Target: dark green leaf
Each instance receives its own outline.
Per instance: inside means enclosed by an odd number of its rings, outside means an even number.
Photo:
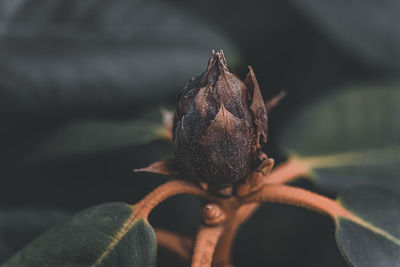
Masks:
[[[386,67],[399,69],[400,55],[400,33],[398,26],[400,22],[400,18],[398,15],[400,11],[400,6],[396,0],[386,1],[385,2],[369,0],[360,2],[356,1],[302,0],[298,1],[294,0],[293,4],[314,20],[319,27],[336,42],[344,47],[353,54],[359,55],[364,62],[368,62]]]
[[[106,151],[129,147],[150,142],[163,137],[163,135],[166,130],[161,121],[161,113],[156,111],[154,116],[144,116],[140,118],[132,120],[122,120],[118,121],[108,120],[97,120],[75,121],[50,131],[39,139],[35,141],[33,146],[28,148],[23,157],[21,158],[23,162],[28,162],[47,159],[56,159],[62,157],[93,154]]]
[[[21,249],[39,235],[52,226],[66,219],[69,215],[68,213],[55,210],[45,209],[22,208],[18,209],[8,209],[0,212],[0,263],[2,263],[12,255]]]
[[[338,202],[345,208],[362,221],[351,220],[344,218],[340,218],[336,230],[336,236],[337,242],[342,253],[349,263],[355,267],[396,267],[400,266],[400,199],[398,195],[394,195],[383,190],[369,189],[361,189],[347,192],[339,197]]]
[[[90,1],[72,0],[32,0],[22,1],[6,0],[0,2],[0,111],[4,113],[21,114],[25,117],[37,116],[41,118],[50,116],[96,114],[118,110],[133,109],[135,105],[143,104],[143,98],[161,99],[170,92],[175,92],[183,87],[187,78],[202,71],[212,48],[226,48],[228,57],[236,58],[228,42],[217,33],[164,1],[124,0],[111,1],[105,0]]]
[[[123,203],[108,203],[85,210],[74,216],[66,222],[48,231],[35,240],[5,263],[4,267],[23,266],[29,267],[32,266],[84,266],[131,267],[129,266],[146,267],[155,266],[156,260],[156,240],[154,231],[147,221],[142,218],[138,218],[132,221],[133,207]]]
[[[288,154],[299,157],[312,172],[309,178],[317,184],[328,190],[336,191],[361,185],[377,185],[400,192],[400,144],[400,88],[394,87],[377,87],[343,90],[324,97],[309,105],[291,122],[282,135],[281,145]]]

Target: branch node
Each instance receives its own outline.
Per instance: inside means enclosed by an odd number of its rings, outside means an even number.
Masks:
[[[214,203],[210,203],[212,204],[206,204],[203,208],[201,212],[202,220],[203,218],[203,223],[208,226],[214,226],[219,225],[225,222],[226,220],[226,213],[222,210],[220,206]]]

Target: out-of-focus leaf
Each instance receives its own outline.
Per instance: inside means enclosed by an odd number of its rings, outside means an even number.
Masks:
[[[361,185],[375,185],[400,192],[400,180],[398,175],[400,171],[400,88],[394,86],[390,88],[386,87],[364,88],[349,90],[343,90],[324,97],[306,107],[289,125],[283,133],[280,142],[284,151],[293,156],[297,156],[302,163],[310,170],[309,178],[319,186],[332,191],[336,191]]]
[[[15,209],[3,211],[0,212],[0,264],[2,263],[12,255],[24,247],[28,243],[30,242],[40,234],[52,226],[66,219],[69,215],[68,213],[55,210],[26,208],[22,208],[20,209]]]
[[[113,110],[121,110],[132,109],[135,103],[139,105],[144,98],[160,99],[170,92],[174,92],[183,87],[187,78],[202,71],[212,48],[225,49],[229,58],[235,59],[236,55],[229,43],[217,33],[175,8],[169,3],[161,1],[133,0],[122,0],[112,1],[102,0],[92,1],[70,0],[5,0],[0,2],[0,112],[8,114],[22,113],[23,117],[35,116],[75,115],[108,113]]]
[[[87,155],[147,143],[157,139],[165,138],[168,131],[161,121],[161,114],[159,113],[155,114],[159,121],[151,117],[145,116],[132,120],[110,121],[103,120],[75,121],[48,132],[33,144],[33,146],[28,148],[22,160],[25,163],[33,162],[39,160],[54,159],[71,156],[82,155]]]
[[[133,219],[132,216],[134,210],[132,206],[122,203],[108,203],[85,210],[74,216],[66,222],[48,231],[35,240],[5,263],[3,267],[24,266],[107,266],[111,267],[115,266],[124,267],[132,266],[143,267],[155,266],[156,260],[156,240],[154,231],[147,221],[142,218]]]
[[[399,69],[400,65],[400,32],[398,26],[400,22],[400,18],[398,15],[400,11],[400,5],[398,1],[394,0],[384,2],[369,0],[360,2],[352,0],[353,1],[305,0],[299,1],[295,0],[291,2],[315,21],[317,25],[323,29],[325,33],[338,43],[344,46],[353,54],[359,55],[363,61],[368,61],[385,67]]]
[[[383,190],[369,189],[359,189],[347,192],[340,196],[338,200],[341,205],[353,214],[360,218],[362,222],[358,222],[344,218],[340,218],[336,228],[336,239],[339,247],[342,253],[352,267],[385,267],[389,266],[396,267],[400,267],[400,199],[397,195],[393,195]]]

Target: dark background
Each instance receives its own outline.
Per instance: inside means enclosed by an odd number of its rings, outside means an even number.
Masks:
[[[127,0],[110,1],[102,0],[0,0],[0,262],[4,260],[51,224],[78,210],[107,201],[124,201],[132,204],[168,178],[156,175],[132,173],[133,169],[171,156],[171,145],[163,141],[150,141],[149,124],[160,120],[158,110],[162,107],[174,107],[176,97],[189,78],[203,72],[212,49],[223,49],[230,65],[244,78],[249,64],[253,66],[265,100],[285,88],[289,95],[270,116],[269,142],[264,151],[279,162],[285,159],[276,146],[280,131],[301,108],[327,92],[351,85],[394,82],[398,77],[400,62],[400,5],[398,1],[312,0],[255,1]],[[234,262],[238,266],[346,266],[334,242],[333,226],[328,218],[297,208],[267,203],[240,232],[235,247]],[[178,196],[158,207],[151,218],[152,225],[194,236],[199,221],[198,201],[188,196]],[[160,250],[159,266],[177,266],[170,255]],[[300,186],[313,189],[309,183],[299,182]]]

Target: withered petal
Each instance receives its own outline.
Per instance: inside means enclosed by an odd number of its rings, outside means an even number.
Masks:
[[[262,141],[265,142],[267,141],[267,113],[258,83],[255,76],[253,68],[249,65],[249,72],[244,81],[249,90],[252,94],[250,99],[251,103],[250,109],[253,115],[254,121],[257,127],[257,131],[258,135],[262,137]]]
[[[269,115],[273,108],[275,108],[286,95],[287,94],[286,91],[282,90],[281,92],[276,95],[275,95],[270,99],[265,102],[265,107]]]
[[[236,117],[230,112],[226,109],[223,103],[221,103],[220,108],[215,118],[211,123],[207,130],[208,133],[210,128],[213,131],[229,135],[233,135],[237,134],[237,130],[238,126],[243,125],[246,123],[242,120]]]
[[[270,158],[267,158],[267,159],[263,161],[257,169],[256,171],[260,172],[265,176],[267,176],[271,171],[274,165],[274,159]]]
[[[196,96],[195,101],[195,105],[196,109],[200,114],[202,116],[206,116],[207,112],[207,111],[209,108],[209,102],[207,98],[207,94],[209,93],[211,86],[211,84],[210,84],[205,87],[201,88]]]
[[[230,111],[235,117],[242,119],[246,116],[247,112],[246,113],[247,108],[245,107],[247,104],[245,100],[246,94],[247,94],[246,90],[246,86],[243,81],[242,81],[233,74],[229,72],[223,72],[219,78],[216,83],[217,92],[219,96],[220,102],[224,103],[226,109]]]
[[[169,160],[158,161],[153,163],[147,167],[133,170],[136,172],[144,172],[155,173],[164,175],[169,176],[173,176],[175,177],[180,175],[180,172],[177,164],[175,160],[176,159],[167,159]]]

